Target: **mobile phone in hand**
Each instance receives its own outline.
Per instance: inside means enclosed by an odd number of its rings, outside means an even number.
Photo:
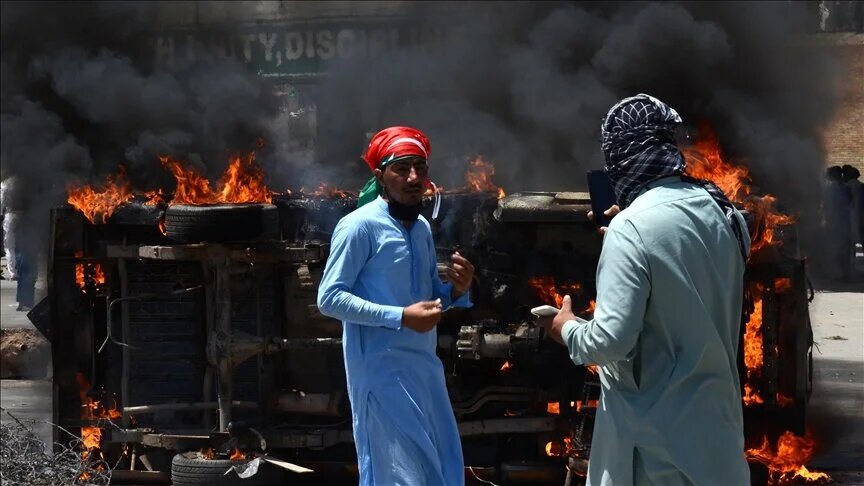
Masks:
[[[592,209],[595,224],[600,227],[608,226],[612,218],[603,213],[617,203],[616,197],[610,180],[604,170],[592,170],[587,172],[587,176]]]
[[[531,313],[538,317],[545,317],[556,316],[560,310],[550,305],[545,305],[537,307],[531,309]]]

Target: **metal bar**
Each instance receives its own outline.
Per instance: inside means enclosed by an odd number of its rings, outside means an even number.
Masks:
[[[212,335],[218,385],[217,400],[219,404],[219,432],[227,432],[232,416],[232,409],[231,404],[233,396],[233,364],[231,360],[231,300],[229,267],[231,261],[225,258],[215,265],[216,283],[214,331]]]
[[[179,403],[158,404],[148,405],[129,406],[122,409],[125,414],[138,414],[155,413],[163,411],[181,411],[204,410],[213,410],[219,408],[219,402],[209,401],[207,402]],[[231,401],[232,407],[255,409],[260,408],[258,402],[240,401]]]
[[[122,346],[121,390],[121,407],[124,408],[129,405],[130,381],[129,377],[131,365],[131,350],[126,346]],[[122,258],[118,260],[118,272],[120,280],[121,299],[128,298],[128,274],[126,260]],[[124,300],[121,306],[121,325],[122,339],[128,339],[130,335],[129,311],[127,302]],[[131,425],[131,420],[129,415],[124,413],[122,419],[122,424],[123,428],[129,428]]]
[[[776,394],[778,390],[779,380],[778,358],[776,349],[778,344],[777,339],[778,334],[777,315],[777,301],[774,286],[774,280],[773,276],[763,280],[763,300],[762,317],[763,321],[762,328],[763,350],[763,373],[764,387],[761,394],[766,407],[777,407]]]
[[[557,419],[553,417],[539,417],[541,418],[505,419],[506,418],[472,421],[459,423],[458,427],[461,437],[477,436],[484,435],[493,435],[509,433],[530,433],[552,431],[556,430],[556,423]]]
[[[205,344],[209,352],[209,340],[214,328],[214,293],[215,295],[214,280],[215,276],[212,268],[206,262],[201,263],[205,293],[204,291],[205,301],[204,305],[205,323]],[[204,374],[204,382],[202,386],[203,401],[208,401],[212,400],[213,378],[215,371],[215,364],[214,357],[207,356],[207,367]],[[203,414],[202,420],[205,430],[212,430],[212,419],[210,414],[206,410]]]

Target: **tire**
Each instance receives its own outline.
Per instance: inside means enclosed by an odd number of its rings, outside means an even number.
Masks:
[[[286,483],[287,479],[280,468],[271,464],[262,464],[257,473],[249,478],[242,479],[234,472],[225,473],[229,468],[242,462],[223,459],[201,459],[198,452],[192,451],[175,455],[172,461],[171,472],[171,479],[174,486],[280,486]]]
[[[279,219],[277,207],[271,204],[231,204],[209,205],[188,205],[180,204],[169,207],[165,212],[165,229],[168,237],[173,240],[184,243],[270,240],[279,238]]]

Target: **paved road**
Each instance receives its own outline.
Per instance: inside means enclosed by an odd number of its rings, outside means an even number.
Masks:
[[[808,415],[808,428],[817,440],[820,448],[810,466],[829,473],[839,485],[864,485],[864,277],[860,273],[856,282],[843,284],[815,283],[819,289],[811,306],[811,316],[814,332],[814,387]]]

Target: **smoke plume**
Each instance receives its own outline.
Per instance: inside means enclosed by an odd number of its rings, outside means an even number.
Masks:
[[[68,183],[98,181],[124,164],[136,189],[172,188],[172,180],[159,166],[155,155],[166,153],[192,160],[214,178],[226,167],[228,150],[250,149],[259,135],[269,142],[260,157],[274,190],[326,182],[356,188],[369,176],[359,159],[370,134],[390,124],[409,124],[427,132],[432,142],[432,176],[446,187],[460,186],[467,161],[478,153],[495,163],[497,181],[508,190],[584,190],[585,169],[600,167],[599,128],[602,117],[617,100],[643,91],[675,107],[691,127],[705,119],[714,126],[728,155],[750,167],[756,186],[777,196],[787,210],[804,212],[820,203],[812,182],[820,179],[823,165],[820,132],[834,112],[837,68],[829,56],[798,41],[819,25],[814,2],[575,3],[403,2],[398,20],[366,17],[371,22],[414,25],[419,32],[442,31],[432,42],[408,41],[374,54],[338,56],[325,65],[325,74],[314,83],[272,83],[243,64],[241,56],[205,55],[167,65],[154,64],[147,36],[159,31],[165,2],[100,2],[39,4],[4,2],[2,20],[2,177],[17,176],[10,205],[20,210],[63,203]],[[235,25],[210,26],[206,33],[241,33]],[[356,3],[357,15],[376,5]],[[295,123],[314,117],[314,124]],[[327,2],[314,7],[326,12]]]

